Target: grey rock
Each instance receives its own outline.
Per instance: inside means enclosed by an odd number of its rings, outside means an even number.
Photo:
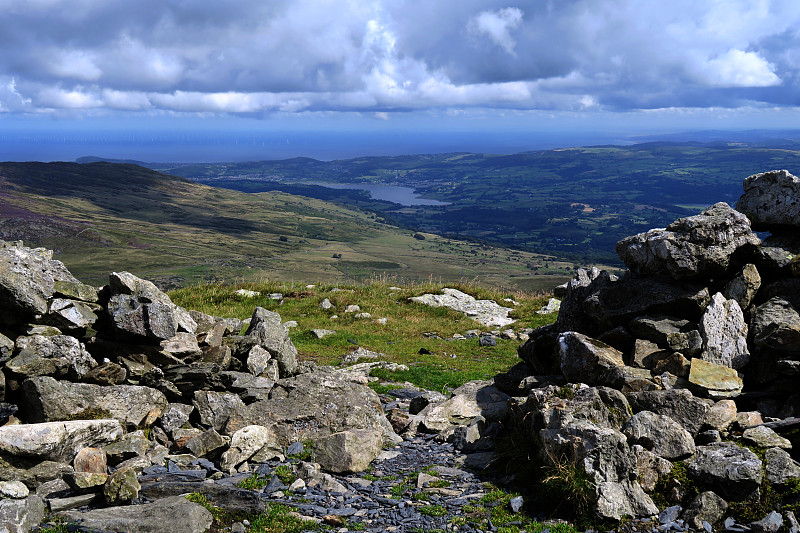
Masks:
[[[62,335],[45,336],[41,335],[17,337],[16,346],[19,353],[6,363],[6,368],[16,373],[29,377],[46,375],[65,376],[74,379],[81,379],[93,368],[98,364],[87,351],[84,345],[73,337]]]
[[[694,397],[687,389],[674,389],[672,390],[636,392],[625,394],[634,412],[645,411],[651,411],[658,414],[668,416],[692,434],[696,434],[700,429],[709,409],[709,401]]]
[[[174,357],[182,360],[188,357],[197,358],[202,353],[196,337],[193,333],[183,332],[178,332],[173,336],[160,342],[160,346],[161,350]]]
[[[787,439],[779,435],[769,427],[763,426],[757,426],[743,430],[742,439],[747,442],[751,443],[763,448],[769,448],[776,447],[786,449],[792,449],[792,443]]]
[[[667,275],[677,280],[710,277],[723,273],[728,269],[732,256],[742,247],[759,245],[761,241],[750,229],[750,222],[745,215],[732,209],[727,203],[720,202],[704,210],[701,214],[676,220],[665,229],[654,229],[641,234],[625,238],[617,243],[616,250],[621,259],[632,272],[656,276]]]
[[[795,515],[792,511],[788,510],[783,513],[788,523],[789,529],[789,533],[798,533],[800,530],[800,524],[797,520]]]
[[[701,493],[693,499],[683,514],[684,519],[693,529],[705,529],[704,523],[716,523],[723,517],[728,505],[726,501],[714,492],[710,491],[706,491]]]
[[[399,439],[384,415],[379,396],[367,386],[352,382],[347,376],[328,372],[313,372],[278,381],[270,394],[270,399],[247,405],[240,419],[228,421],[227,429],[229,433],[248,425],[260,425],[268,427],[275,432],[280,446],[286,446],[292,442],[318,438],[322,436],[350,429],[372,429],[380,431],[389,442]]]
[[[274,386],[275,380],[265,377],[258,377],[248,373],[228,371],[218,373],[219,381],[226,390],[238,394],[245,404],[249,404],[254,402],[268,399],[270,392]],[[273,368],[277,374],[277,365],[272,367],[268,366],[268,369]]]
[[[36,424],[7,425],[0,427],[0,451],[11,456],[44,459],[55,461],[71,462],[81,448],[102,446],[115,440],[123,434],[123,429],[118,420],[101,420],[54,422]]]
[[[108,463],[112,466],[116,466],[125,461],[132,458],[145,455],[152,444],[144,435],[140,430],[132,433],[128,433],[122,436],[114,442],[103,447],[107,457]]]
[[[111,505],[117,505],[137,498],[141,487],[134,470],[130,469],[118,469],[109,476],[103,487],[103,494],[107,503]]]
[[[245,410],[245,406],[238,395],[230,393],[223,393],[212,391],[196,391],[193,403],[199,415],[200,423],[221,432],[231,418],[238,418]]]
[[[323,470],[339,474],[359,472],[364,471],[375,458],[381,453],[383,445],[383,435],[380,431],[355,429],[336,433],[320,438],[314,441],[312,456],[313,460],[319,464]]]
[[[126,385],[106,386],[58,381],[50,377],[34,377],[24,381],[22,385],[27,417],[34,422],[40,422],[64,420],[94,408],[104,410],[124,425],[139,426],[152,413],[161,414],[167,405],[167,399],[160,391],[147,387]]]
[[[669,460],[678,460],[686,458],[695,453],[695,445],[691,434],[668,416],[658,414],[648,411],[642,411],[637,413],[626,422],[622,429],[627,438],[630,445],[638,444],[659,456]]]
[[[226,446],[229,443],[218,432],[213,429],[209,429],[196,437],[187,441],[184,447],[197,457],[206,457]]]
[[[687,472],[694,478],[710,486],[723,497],[736,501],[745,499],[758,489],[762,481],[762,463],[754,453],[748,449],[731,442],[721,442],[697,447],[697,455],[687,462]]]
[[[48,301],[55,294],[55,281],[65,281],[79,283],[60,261],[52,259],[52,251],[41,248],[33,249],[26,247],[20,242],[9,242],[0,240],[0,311],[0,317],[5,322],[11,324],[23,323],[36,315],[44,315],[48,310]]]
[[[513,498],[508,502],[513,513],[517,513],[523,508],[524,501],[522,496],[518,496]]]
[[[45,513],[45,507],[44,503],[40,497],[36,495],[31,495],[24,499],[4,499],[0,500],[0,531],[11,533],[26,533],[30,531],[43,520]]]
[[[715,293],[712,298],[700,322],[700,329],[704,342],[704,348],[701,358],[706,361],[736,369],[744,367],[750,361],[750,355],[747,343],[748,328],[745,322],[742,310],[736,300],[728,300],[720,293]]]
[[[765,476],[770,482],[778,484],[785,484],[792,479],[800,479],[800,464],[792,459],[788,452],[780,448],[770,448],[765,453]]]
[[[489,421],[501,420],[508,412],[508,403],[510,397],[486,381],[471,381],[454,390],[451,397],[443,402],[429,405],[418,414],[422,417],[422,424],[427,430],[435,432],[443,431],[454,425],[467,425],[476,417],[480,416]]]
[[[287,377],[293,375],[297,369],[297,351],[289,337],[288,330],[283,324],[279,314],[257,307],[254,312],[246,336],[252,337],[276,359],[278,363],[281,377]]]
[[[355,363],[362,359],[374,360],[386,357],[386,354],[381,353],[368,350],[362,347],[358,347],[351,350],[343,356],[342,362],[343,364]]]
[[[246,365],[249,372],[255,376],[262,376],[268,368],[268,364],[272,357],[269,351],[259,345],[257,345],[252,347],[247,355]]]
[[[336,331],[332,330],[322,329],[316,328],[318,329],[311,329],[310,331],[313,337],[317,339],[321,339],[326,337],[332,335],[336,334]]]
[[[663,525],[671,523],[676,521],[680,515],[682,511],[682,507],[679,505],[673,505],[675,506],[668,507],[659,513],[658,518],[659,524]]]
[[[188,423],[190,415],[194,409],[193,405],[170,403],[165,409],[161,418],[161,427],[169,434]]]
[[[86,373],[84,380],[90,383],[107,386],[123,384],[127,378],[127,370],[122,366],[116,363],[109,361],[93,368]]]
[[[639,482],[644,491],[651,494],[655,488],[657,483],[671,472],[673,465],[671,462],[661,457],[639,445],[634,445],[630,448],[635,456],[637,469],[639,474]]]
[[[737,406],[733,400],[722,399],[716,402],[709,408],[703,421],[703,426],[720,431],[726,430],[732,423],[736,421],[737,413]]]
[[[689,320],[663,315],[648,316],[647,315],[638,317],[631,321],[627,328],[638,338],[648,340],[662,347],[666,347],[668,336],[672,334],[687,332],[695,328]]]
[[[688,379],[690,384],[697,393],[712,399],[717,399],[728,398],[737,396],[741,393],[743,386],[742,380],[734,369],[724,366],[708,362],[694,357],[691,361],[690,375]]]
[[[763,519],[749,524],[752,531],[759,533],[777,533],[783,525],[784,521],[782,515],[776,511],[773,510],[766,515]]]
[[[265,426],[251,425],[242,428],[238,430],[232,435],[229,449],[223,453],[220,465],[223,470],[229,471],[237,467],[257,454],[263,451],[266,460],[273,458],[265,456],[269,455],[276,456],[280,454],[280,446],[276,438],[275,432]]]
[[[417,395],[409,401],[409,414],[414,415],[418,414],[429,405],[442,403],[448,399],[444,394],[434,391],[425,391]]]
[[[622,354],[617,350],[606,344],[576,332],[568,331],[560,335],[558,339],[561,361],[561,370],[567,380],[581,382],[589,384],[607,384],[610,380],[611,370],[624,365]]]
[[[513,309],[502,306],[491,300],[478,300],[467,294],[452,288],[444,288],[441,295],[428,294],[408,299],[414,302],[434,307],[446,307],[465,314],[487,327],[504,327],[516,321],[508,316]]]
[[[744,180],[743,186],[745,191],[737,203],[737,209],[746,214],[758,230],[765,230],[785,226],[800,226],[800,220],[800,179],[785,170],[774,170],[767,172],[751,175]]]
[[[723,294],[726,299],[731,299],[736,300],[742,310],[747,309],[753,301],[757,292],[760,289],[762,281],[759,272],[754,264],[746,264],[738,275],[726,284],[723,290]]]
[[[164,531],[165,524],[169,524],[169,530],[175,533],[201,533],[209,530],[213,521],[211,513],[199,504],[191,502],[183,496],[170,496],[148,504],[98,509],[83,512],[79,511],[68,511],[61,514],[68,522],[75,523],[78,527],[91,531],[124,531],[130,533],[158,533]]]
[[[51,302],[46,320],[53,325],[63,330],[81,330],[93,326],[98,319],[98,313],[102,312],[102,307],[96,304],[61,298],[54,298]]]
[[[774,297],[755,308],[751,324],[751,332],[754,345],[759,349],[772,351],[783,354],[800,355],[800,313],[787,301],[778,297]]]

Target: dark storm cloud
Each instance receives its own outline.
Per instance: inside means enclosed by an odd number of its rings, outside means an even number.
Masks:
[[[326,0],[263,1],[149,0],[137,1],[0,0],[0,112],[59,112],[63,110],[215,112],[241,114],[310,111],[392,111],[439,108],[490,108],[570,110],[797,105],[800,62],[800,5],[795,1],[730,0],[726,2],[612,0],[488,1],[431,2],[427,0],[366,1]]]

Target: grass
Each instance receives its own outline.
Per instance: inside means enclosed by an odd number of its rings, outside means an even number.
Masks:
[[[187,499],[204,507],[210,512],[213,518],[212,532],[230,529],[231,524],[247,519],[250,523],[246,533],[299,533],[307,531],[329,531],[331,527],[311,521],[304,520],[296,516],[292,508],[279,504],[271,503],[267,511],[257,515],[231,512],[223,508],[215,506],[205,495],[198,493],[192,493],[185,495]],[[52,533],[61,533],[56,530]]]
[[[187,287],[169,293],[174,302],[184,307],[223,317],[249,318],[257,305],[278,312],[284,321],[295,320],[299,325],[289,333],[301,359],[328,365],[338,365],[348,351],[355,347],[351,340],[366,349],[385,354],[384,360],[407,365],[409,370],[391,372],[377,369],[372,374],[384,381],[409,382],[426,389],[441,391],[454,388],[471,380],[484,380],[508,369],[519,361],[516,351],[521,341],[498,339],[495,347],[481,347],[477,339],[455,341],[446,339],[473,329],[488,330],[462,314],[443,308],[433,308],[408,301],[409,297],[429,293],[439,293],[447,285],[429,283],[407,286],[393,291],[388,280],[376,280],[366,285],[319,285],[308,290],[304,284],[267,281],[232,285],[210,284]],[[547,297],[520,292],[495,290],[474,286],[456,284],[455,287],[480,299],[492,299],[502,304],[505,297],[519,302],[515,312],[518,322],[510,326],[517,330],[527,327],[537,327],[553,321],[556,315],[539,315],[534,312],[546,303]],[[358,319],[342,311],[349,304],[357,304],[374,319]],[[333,329],[336,334],[317,340],[309,331],[314,328]],[[233,293],[240,288],[261,292],[261,297],[242,298]],[[319,309],[319,304],[326,297],[336,306],[330,310]],[[271,292],[286,295],[282,301],[268,299]],[[388,318],[386,325],[375,323],[376,318]],[[435,331],[440,338],[422,336]],[[380,393],[391,389],[373,385]],[[431,353],[421,355],[421,348]],[[330,319],[335,313],[339,319]]]
[[[237,487],[256,491],[262,489],[268,485],[270,480],[265,477],[260,477],[257,473],[253,473],[247,478],[241,481],[236,484]]]

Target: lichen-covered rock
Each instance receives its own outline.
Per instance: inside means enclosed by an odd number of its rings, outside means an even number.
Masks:
[[[127,272],[115,272],[109,275],[109,294],[106,309],[112,324],[119,332],[146,340],[162,341],[172,338],[180,331],[195,333],[196,324],[189,314],[174,304],[169,297],[158,289],[152,282],[141,279]]]
[[[59,377],[67,377],[71,379],[81,379],[92,369],[97,366],[97,362],[88,352],[83,344],[73,337],[64,335],[34,335],[18,337],[16,341],[17,355],[6,363],[6,368],[25,377],[30,377],[47,375]]]
[[[661,457],[639,445],[633,445],[631,448],[636,459],[637,469],[639,473],[639,482],[645,492],[652,493],[659,481],[667,476],[672,471],[673,465],[671,462]]]
[[[728,300],[720,293],[715,293],[706,309],[700,322],[700,329],[704,342],[704,349],[700,358],[706,361],[740,370],[750,361],[750,355],[747,343],[748,328],[742,311],[736,300]]]
[[[737,209],[748,216],[757,230],[768,230],[776,227],[793,226],[800,226],[800,179],[785,170],[775,170],[767,172],[751,175],[744,180],[743,187],[745,192],[740,198],[736,205]]]
[[[26,415],[32,422],[40,422],[64,420],[94,410],[105,411],[125,425],[138,426],[154,411],[162,413],[167,404],[167,400],[163,393],[148,387],[125,385],[107,386],[59,381],[47,376],[30,378],[24,381],[22,387]]]
[[[124,531],[130,533],[151,533],[164,530],[165,523],[169,525],[169,531],[176,533],[202,533],[209,530],[213,522],[213,518],[210,512],[202,506],[192,502],[183,496],[170,496],[151,503],[140,505],[111,507],[86,511],[74,510],[65,512],[63,515],[67,522],[74,524],[86,531]]]
[[[729,500],[740,501],[749,497],[760,487],[762,480],[762,463],[754,453],[748,449],[731,442],[721,442],[697,447],[697,453],[695,457],[687,461],[687,471],[692,477],[705,484],[711,486],[713,490]]]
[[[568,331],[561,334],[558,338],[561,362],[561,370],[565,377],[569,381],[586,383],[591,385],[596,384],[608,384],[611,380],[612,370],[625,365],[622,353],[610,346],[597,340],[573,331]]]
[[[736,300],[742,310],[747,309],[752,302],[762,283],[761,277],[755,265],[753,264],[746,264],[738,275],[726,284],[723,292],[724,298]]]
[[[800,354],[800,314],[790,302],[778,297],[773,297],[755,309],[751,324],[751,331],[754,345],[761,350],[768,350],[783,354],[796,355]]]
[[[249,425],[238,430],[232,435],[229,449],[223,453],[220,465],[223,470],[228,471],[234,469],[242,463],[263,450],[274,456],[280,455],[281,447],[277,442],[275,433],[269,428],[257,425]]]
[[[340,474],[364,471],[375,458],[381,453],[383,445],[383,437],[381,433],[373,430],[360,430],[356,429],[335,433],[318,439],[314,442],[313,453],[313,460],[319,464],[323,470]]]
[[[508,411],[508,401],[510,397],[495,387],[490,382],[480,381],[472,381],[454,390],[452,396],[442,402],[430,404],[418,413],[422,418],[422,423],[428,430],[439,432],[456,425],[466,425],[476,417],[481,416],[488,420],[501,420]]]
[[[658,414],[648,411],[641,411],[630,418],[621,429],[626,436],[630,445],[638,444],[659,456],[669,460],[678,460],[687,458],[695,453],[695,445],[691,434],[679,424],[667,416]]]
[[[281,377],[289,377],[297,371],[297,351],[289,336],[288,329],[283,324],[279,314],[257,307],[254,312],[246,336],[254,338],[261,347],[267,350],[272,357],[277,360]]]
[[[734,210],[726,203],[720,202],[704,210],[701,214],[676,220],[665,229],[654,229],[641,234],[625,238],[617,243],[616,250],[621,259],[631,271],[654,276],[667,275],[676,280],[693,279],[701,277],[712,277],[726,272],[735,253],[745,246],[756,247],[761,241],[751,230],[749,221],[745,215]]]
[[[98,447],[114,441],[123,434],[123,428],[118,420],[104,419],[100,420],[83,420],[34,424],[7,425],[0,428],[0,451],[11,456],[15,456],[42,459],[70,463],[80,450],[87,447]]]
[[[713,491],[705,491],[696,496],[689,505],[683,514],[684,519],[690,526],[696,530],[704,530],[703,523],[714,524],[723,518],[724,514],[728,507],[728,503]]]
[[[21,242],[9,242],[0,240],[0,319],[7,324],[24,323],[37,315],[44,315],[48,310],[48,302],[54,295],[56,281],[65,281],[79,283],[59,260],[52,260],[53,251],[40,248],[32,249],[24,246]]]
[[[103,494],[107,503],[111,505],[117,505],[137,498],[141,486],[134,470],[127,468],[123,468],[111,473],[103,486]]]
[[[203,426],[212,428],[221,432],[230,418],[238,418],[244,411],[246,407],[238,395],[230,393],[224,393],[212,391],[196,391],[193,403],[199,415],[200,421]]]
[[[691,365],[689,377],[689,382],[696,392],[712,399],[728,398],[737,396],[741,393],[743,386],[742,380],[734,369],[695,358],[691,360]]]
[[[11,533],[28,533],[43,520],[46,508],[44,503],[40,497],[36,495],[30,495],[24,499],[0,499],[0,531]]]
[[[793,479],[800,479],[800,463],[792,459],[788,452],[780,448],[771,448],[765,451],[765,476],[770,482],[782,485]]]
[[[742,440],[763,448],[775,448],[792,449],[792,442],[781,436],[769,427],[761,425],[753,427],[747,428],[742,432]]]
[[[409,298],[410,301],[434,307],[446,307],[465,314],[487,327],[504,327],[516,321],[508,316],[513,309],[501,306],[492,300],[477,300],[472,296],[452,288],[444,288],[441,295],[427,294],[421,296]]]

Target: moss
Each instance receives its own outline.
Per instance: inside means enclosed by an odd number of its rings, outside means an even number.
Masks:
[[[290,466],[286,465],[281,465],[276,468],[274,472],[277,477],[285,484],[289,485],[295,481],[297,477]]]
[[[269,484],[269,480],[265,477],[260,477],[257,473],[253,473],[252,475],[236,484],[237,487],[242,488],[249,490],[259,490],[265,487]]]
[[[576,393],[574,389],[568,385],[564,385],[557,390],[554,394],[558,397],[564,399],[573,399]]]
[[[424,515],[427,516],[439,517],[447,514],[447,510],[443,506],[439,505],[429,505],[427,506],[423,506],[418,508],[419,512]]]
[[[677,487],[683,495],[679,503],[684,504],[689,502],[702,492],[701,488],[695,480],[689,476],[686,463],[682,461],[673,463],[673,467],[669,475],[662,478],[656,483],[654,490],[651,496],[654,502],[659,509],[664,509],[676,503],[667,500],[667,495],[673,488]]]
[[[108,410],[96,407],[90,407],[80,412],[70,415],[64,419],[68,421],[83,420],[89,420],[110,419],[114,418]]]

